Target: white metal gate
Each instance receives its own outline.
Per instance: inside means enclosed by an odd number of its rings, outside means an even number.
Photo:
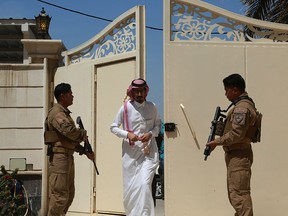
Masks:
[[[179,215],[184,216],[199,215],[203,216],[218,215],[225,216],[233,215],[233,210],[228,201],[226,189],[226,173],[223,152],[222,148],[217,148],[205,163],[203,153],[210,130],[211,121],[214,115],[216,105],[226,109],[229,104],[225,97],[222,82],[223,78],[233,73],[239,73],[245,78],[249,95],[254,98],[257,108],[263,113],[262,142],[253,145],[254,153],[254,163],[252,169],[252,197],[254,205],[254,214],[264,216],[275,215],[280,216],[288,214],[286,206],[288,199],[286,187],[288,176],[285,171],[288,161],[286,154],[288,148],[286,144],[286,131],[288,119],[286,114],[287,94],[288,42],[288,26],[279,24],[258,21],[237,15],[200,1],[192,0],[170,0],[164,2],[165,31],[164,56],[164,122],[175,122],[177,127],[176,132],[166,132],[165,141],[165,215],[170,216]],[[256,36],[250,37],[241,32],[242,26],[247,26]]]
[[[59,83],[64,82],[71,84],[74,97],[74,104],[69,108],[72,112],[73,119],[81,116],[84,126],[88,133],[89,139],[92,146],[96,153],[96,162],[100,175],[96,175],[93,164],[85,157],[75,156],[75,163],[76,175],[75,173],[76,191],[75,198],[69,210],[69,215],[114,214],[123,214],[124,210],[122,203],[122,178],[121,141],[110,133],[110,126],[118,110],[122,104],[126,93],[126,89],[132,79],[140,77],[145,78],[145,8],[142,6],[136,6],[120,16],[93,38],[74,49],[64,52],[65,62],[65,66],[57,69],[54,78],[54,86]]]

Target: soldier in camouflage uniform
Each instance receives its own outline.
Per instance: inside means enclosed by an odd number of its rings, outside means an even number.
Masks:
[[[84,129],[76,128],[75,124],[70,115],[70,112],[67,107],[73,104],[73,96],[70,84],[62,83],[55,87],[54,93],[57,103],[49,111],[45,123],[45,129],[44,138],[45,142],[48,146],[49,164],[49,203],[48,216],[56,216],[65,215],[73,200],[75,192],[74,179],[74,160],[73,155],[75,151],[86,155],[89,159],[94,160],[94,153],[85,152],[84,147],[79,144],[87,139],[86,131]]]
[[[253,100],[250,98],[245,90],[245,80],[238,74],[232,74],[223,80],[225,90],[225,94],[228,100],[236,105],[228,113],[224,130],[223,135],[207,144],[213,150],[218,145],[223,146],[225,153],[225,159],[227,170],[227,181],[228,197],[231,204],[236,211],[235,216],[253,216],[253,212],[252,201],[250,191],[251,168],[253,161],[253,154],[251,144],[251,136],[250,138],[251,126],[256,122],[256,109]]]

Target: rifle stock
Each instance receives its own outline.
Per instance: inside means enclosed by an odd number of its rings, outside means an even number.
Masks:
[[[85,152],[87,152],[91,154],[92,153],[93,153],[91,146],[88,140],[87,139],[84,143],[84,148]],[[80,116],[78,116],[76,120],[76,122],[82,130],[83,128],[84,130],[84,127]],[[93,160],[93,162],[97,175],[99,175],[99,174],[96,164],[95,160]]]
[[[226,116],[220,112],[222,112],[222,111],[219,106],[216,109],[213,120],[212,119],[210,130],[210,135],[209,133],[207,144],[215,139],[215,135],[219,135],[219,131],[217,134],[217,123],[219,122],[219,118],[221,117],[225,118]],[[207,145],[204,151],[204,156],[205,154],[204,160],[206,161],[211,152],[211,147]],[[221,119],[220,121],[222,122]]]

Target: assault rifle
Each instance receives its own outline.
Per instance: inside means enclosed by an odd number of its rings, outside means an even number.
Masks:
[[[88,138],[84,143],[84,148],[85,152],[87,152],[91,154],[92,153],[93,153],[91,146],[88,140]],[[78,116],[76,120],[76,122],[82,130],[83,128],[84,130],[84,127],[80,116]],[[97,175],[99,175],[99,173],[94,159],[93,161],[94,165]]]
[[[214,140],[215,139],[215,135],[219,135],[221,136],[223,134],[224,126],[223,118],[226,118],[226,116],[220,112],[226,112],[227,110],[224,111],[220,109],[219,105],[216,109],[215,113],[214,118],[211,123],[212,123],[210,128],[210,132],[207,143],[208,143]],[[207,145],[204,151],[205,158],[203,159],[206,161],[208,156],[209,156],[211,152],[211,147]]]

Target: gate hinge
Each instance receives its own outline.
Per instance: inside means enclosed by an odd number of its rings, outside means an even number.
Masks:
[[[93,197],[96,197],[96,187],[93,187]]]
[[[97,82],[97,74],[95,72],[94,77],[94,82]]]

